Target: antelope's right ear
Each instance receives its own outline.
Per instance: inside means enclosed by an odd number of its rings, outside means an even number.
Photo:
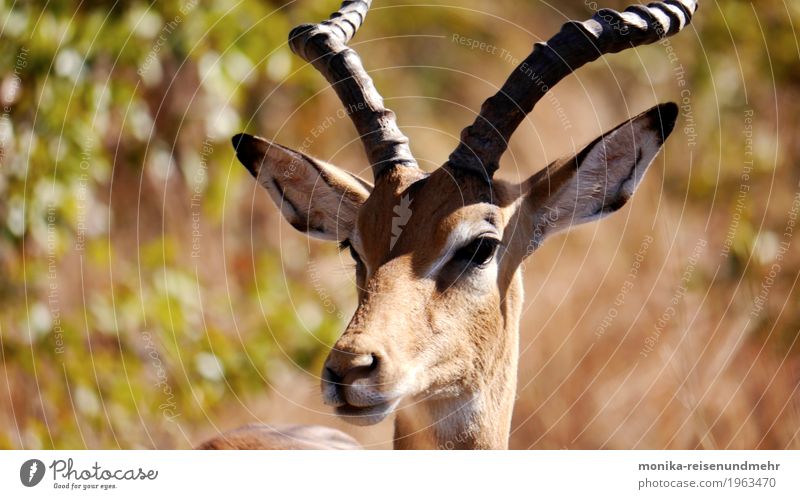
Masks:
[[[238,159],[267,191],[287,221],[296,229],[317,238],[340,241],[347,239],[354,228],[358,211],[372,190],[371,184],[337,167],[261,138],[245,134],[238,134],[231,139]]]
[[[574,226],[602,218],[620,209],[630,198],[640,183],[645,173],[674,127],[680,109],[673,103],[666,103],[654,107],[623,123],[611,131],[599,137],[574,156],[562,162],[557,162],[531,177],[528,182],[530,188],[525,207],[532,219],[530,226],[533,230],[530,249],[538,247],[544,239],[551,235]]]

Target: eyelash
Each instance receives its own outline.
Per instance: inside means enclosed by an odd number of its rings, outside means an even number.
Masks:
[[[495,255],[497,247],[500,245],[500,241],[492,237],[478,237],[467,245],[457,250],[453,257],[452,261],[465,262],[480,267],[484,267],[491,262]]]

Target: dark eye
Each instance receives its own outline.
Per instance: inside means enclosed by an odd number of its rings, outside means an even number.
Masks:
[[[479,266],[484,266],[490,262],[494,256],[496,249],[499,244],[499,240],[489,237],[479,237],[467,245],[459,249],[454,255],[453,260]]]

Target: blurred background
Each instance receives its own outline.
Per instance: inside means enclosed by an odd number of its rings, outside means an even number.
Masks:
[[[217,433],[247,423],[318,423],[342,428],[370,447],[391,448],[391,421],[367,429],[346,425],[321,404],[317,377],[326,354],[357,304],[350,260],[333,246],[292,231],[234,156],[228,137],[240,131],[259,134],[369,177],[368,166],[351,122],[337,117],[340,104],[324,79],[289,51],[285,40],[291,26],[324,18],[340,4],[335,0],[262,1],[106,2],[0,3],[0,357],[0,448],[188,448]],[[799,256],[796,224],[800,207],[800,49],[794,26],[800,23],[800,3],[781,1],[702,1],[693,26],[662,43],[606,57],[572,74],[545,98],[516,134],[499,176],[520,180],[648,106],[672,99],[682,106],[679,124],[633,200],[618,215],[553,239],[526,262],[518,394],[511,438],[511,448],[800,448]],[[425,170],[438,167],[456,145],[458,133],[536,42],[550,37],[566,19],[592,16],[596,2],[433,0],[422,6],[406,0],[377,1],[354,43]],[[628,1],[604,0],[600,7],[624,8]]]

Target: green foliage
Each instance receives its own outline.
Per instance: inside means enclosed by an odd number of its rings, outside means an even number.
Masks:
[[[245,2],[232,11],[226,2],[189,2],[178,3],[130,1],[111,10],[103,3],[50,2],[43,12],[36,3],[3,4],[0,14],[5,26],[0,63],[6,109],[3,125],[0,219],[0,337],[7,383],[11,387],[6,424],[0,428],[0,447],[166,447],[187,444],[182,432],[202,424],[225,398],[262,392],[275,365],[290,363],[316,372],[342,320],[326,315],[306,330],[297,320],[295,306],[318,307],[314,292],[281,280],[278,250],[270,241],[258,241],[260,280],[253,282],[248,224],[236,218],[248,213],[252,182],[233,162],[228,138],[247,124],[241,116],[271,78],[284,78],[295,64],[285,47],[291,12],[263,2]],[[222,253],[222,237],[229,246]]]
[[[309,258],[338,263],[334,249],[311,246],[277,222],[276,212],[233,158],[229,135],[245,129],[298,147],[325,116],[335,116],[339,104],[316,72],[293,57],[284,41],[291,26],[327,16],[339,4],[334,0],[285,2],[200,0],[157,2],[131,0],[115,3],[50,1],[45,10],[36,2],[4,2],[0,8],[0,104],[0,346],[3,360],[0,423],[0,447],[180,447],[231,400],[245,399],[263,392],[273,374],[285,366],[316,373],[347,316],[339,310],[354,302],[353,287],[325,284],[337,308],[333,314],[310,281]],[[755,165],[726,268],[716,276],[722,289],[746,276],[748,285],[756,287],[769,260],[752,260],[762,231],[782,232],[786,209],[767,211],[757,197],[796,164],[800,151],[794,146],[775,156],[776,144],[796,143],[797,120],[777,127],[778,116],[797,116],[797,40],[783,24],[799,11],[780,2],[758,2],[759,24],[753,23],[751,2],[704,3],[698,16],[696,37],[691,31],[674,41],[692,91],[693,111],[704,138],[690,154],[678,139],[669,144],[669,163],[694,165],[663,178],[667,199],[686,209],[687,219],[705,221],[711,211],[715,241],[724,237],[741,183],[743,110],[756,108],[759,131],[754,147]],[[401,7],[409,2],[378,2],[358,39],[369,41],[358,48],[391,107],[407,106],[399,116],[421,158],[442,158],[481,101],[514,67],[506,60],[453,44],[452,33],[466,35],[524,57],[532,41],[553,31],[564,16],[546,5],[504,0],[496,3],[464,2],[465,8]],[[681,98],[670,74],[653,83],[642,71],[642,59],[636,53],[613,56],[614,78],[599,63],[581,72],[591,97],[611,108],[624,108],[601,88],[617,88],[620,80],[674,100]],[[350,124],[339,120],[336,127],[313,139],[310,153],[340,161],[357,173],[365,167]],[[795,344],[798,312],[788,312],[778,336],[780,349]],[[639,50],[663,69],[669,67],[661,47]],[[575,1],[564,7],[568,16],[588,17],[586,3]],[[774,322],[781,311],[768,311],[762,330]],[[777,206],[786,206],[789,194],[773,193]],[[784,263],[786,276],[800,265],[795,259]],[[527,143],[511,148],[533,155]],[[432,139],[425,130],[445,130]],[[786,98],[776,107],[774,91]],[[417,95],[432,99],[391,99]]]

